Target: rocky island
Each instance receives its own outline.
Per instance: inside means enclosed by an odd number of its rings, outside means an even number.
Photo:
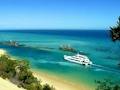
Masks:
[[[4,41],[0,42],[1,45],[5,45],[17,47],[26,46],[24,44],[20,44],[19,42],[11,40],[7,41],[2,42]]]
[[[77,50],[69,45],[61,45],[59,48],[59,50],[71,52],[77,52]]]

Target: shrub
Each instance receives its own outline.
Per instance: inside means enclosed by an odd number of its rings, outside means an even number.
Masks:
[[[44,85],[43,86],[43,90],[55,90],[55,88],[51,87],[47,84],[46,84]]]
[[[43,86],[41,85],[40,81],[38,81],[36,77],[35,78],[30,70],[29,71],[30,67],[28,61],[20,60],[22,61],[18,60],[13,60],[8,56],[4,55],[0,57],[0,76],[5,79],[7,78],[11,80],[10,81],[14,80],[13,81],[15,84],[15,81],[18,87],[22,87],[28,90],[54,90],[53,87],[51,87],[47,84]]]

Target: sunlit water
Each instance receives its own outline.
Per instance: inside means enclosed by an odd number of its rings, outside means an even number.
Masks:
[[[82,83],[91,86],[95,86],[95,80],[99,80],[107,78],[111,79],[120,80],[120,68],[117,64],[119,63],[120,59],[120,54],[119,52],[120,48],[117,43],[112,42],[110,37],[109,36],[109,32],[104,30],[98,31],[91,31],[93,30],[85,31],[79,31],[71,30],[73,31],[68,30],[56,31],[48,30],[44,31],[37,31],[31,30],[33,31],[0,31],[0,41],[3,41],[14,40],[22,44],[27,44],[25,45],[32,47],[36,47],[34,48],[20,47],[16,47],[6,46],[0,45],[0,48],[2,48],[6,50],[13,56],[25,59],[30,61],[31,67],[35,69],[42,70],[48,73],[65,78],[66,80],[77,83]],[[64,44],[68,44],[80,51],[84,52],[94,64],[90,67],[86,67],[81,65],[72,63],[64,60],[63,57],[64,54],[70,55],[74,55],[73,53],[62,51],[59,50],[59,46]]]

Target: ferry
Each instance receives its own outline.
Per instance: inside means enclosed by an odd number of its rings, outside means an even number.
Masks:
[[[73,56],[64,55],[64,59],[71,62],[83,65],[87,66],[92,65],[92,61],[90,61],[88,57],[84,55],[82,55],[78,53],[79,54],[77,54]]]

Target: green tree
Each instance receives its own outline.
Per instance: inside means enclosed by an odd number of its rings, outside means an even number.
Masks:
[[[120,90],[120,84],[118,84],[107,79],[106,79],[102,81],[96,81],[97,85],[97,86],[96,90]],[[112,40],[112,41],[116,42],[114,41],[119,41],[120,39],[120,15],[119,17],[116,25],[112,27],[110,27],[111,31],[110,29],[110,36]],[[120,65],[120,64],[119,63],[119,65]]]
[[[16,65],[17,65],[15,61],[12,60],[11,61],[9,57],[5,56],[1,56],[0,59],[0,75],[4,78],[10,78],[15,76],[16,74],[15,69]]]
[[[96,81],[97,85],[97,88],[94,90],[120,90],[120,85],[116,83],[111,81],[112,80],[106,79],[102,80],[104,81]]]
[[[110,35],[113,41],[115,41],[120,40],[120,15],[119,17],[116,25],[112,27],[110,27],[111,31],[110,29]]]
[[[43,90],[55,90],[55,88],[54,87],[50,87],[48,84],[44,84],[46,85],[43,85]]]
[[[0,57],[0,76],[5,79],[7,78],[8,79],[12,82],[16,83],[18,87],[22,87],[26,89],[27,90],[56,90],[52,87],[51,87],[47,84],[43,86],[41,84],[39,80],[37,80],[37,78],[33,76],[32,72],[30,70],[30,66],[28,62],[23,60],[13,60],[8,56],[4,55]]]

